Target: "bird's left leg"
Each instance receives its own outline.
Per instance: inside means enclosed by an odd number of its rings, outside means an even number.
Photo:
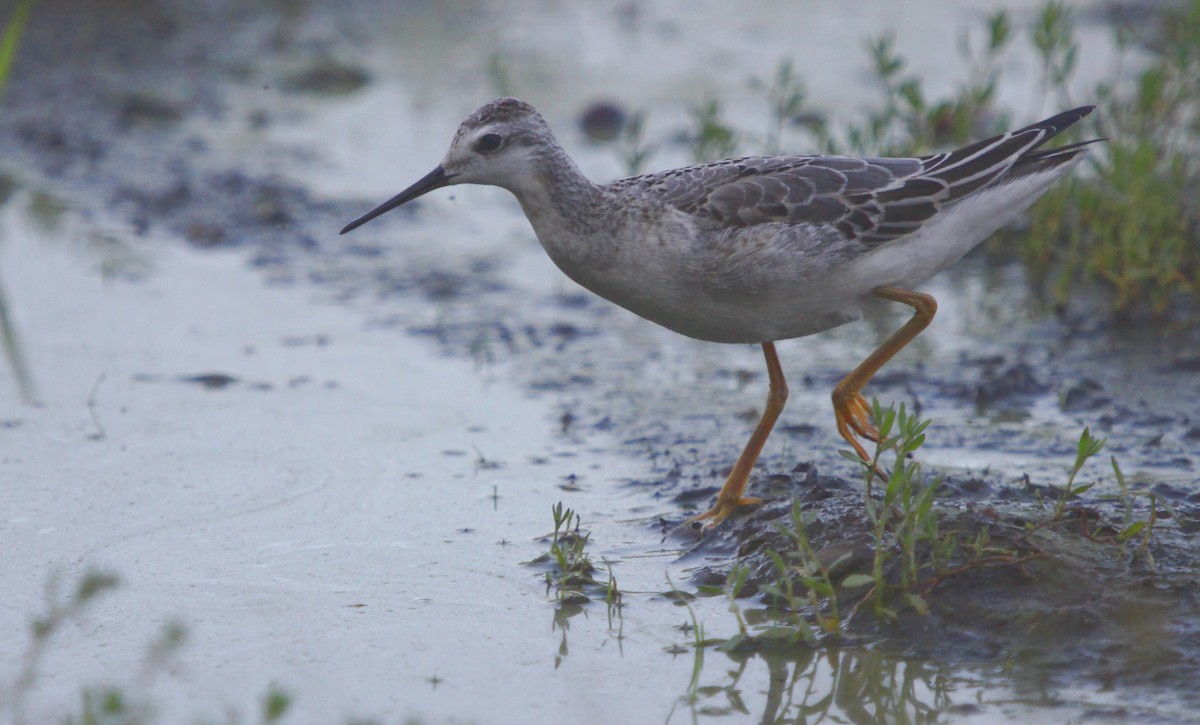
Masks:
[[[743,496],[750,474],[772,429],[786,402],[788,395],[788,388],[772,341],[762,344],[769,377],[769,391],[766,407],[759,422],[719,493],[715,505],[708,511],[694,518],[691,523],[711,518],[710,526],[717,524],[740,506],[762,503],[760,498]]]

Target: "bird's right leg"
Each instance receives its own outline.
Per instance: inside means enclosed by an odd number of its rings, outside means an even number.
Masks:
[[[929,295],[899,288],[885,286],[874,289],[873,294],[883,299],[902,303],[913,307],[914,311],[912,318],[894,333],[851,372],[836,385],[832,393],[832,399],[839,433],[854,449],[861,459],[870,463],[871,458],[854,434],[872,441],[878,441],[878,431],[871,420],[872,409],[860,392],[879,369],[929,325],[937,310],[936,300]]]

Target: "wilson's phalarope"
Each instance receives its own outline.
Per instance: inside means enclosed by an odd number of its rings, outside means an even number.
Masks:
[[[753,466],[789,394],[773,342],[817,333],[862,318],[861,305],[873,296],[913,307],[914,316],[835,386],[832,396],[838,431],[863,460],[871,460],[858,437],[877,440],[869,406],[860,392],[875,373],[930,323],[937,309],[934,298],[912,290],[1014,219],[1084,156],[1086,142],[1041,151],[1043,144],[1094,110],[1089,106],[1067,111],[1032,125],[954,151],[916,158],[868,158],[798,155],[744,157],[653,173],[597,185],[587,179],[556,141],[545,120],[531,105],[506,97],[481,106],[460,125],[441,164],[403,192],[346,226],[342,234],[434,189],[453,184],[487,184],[505,188],[516,196],[544,249],[563,272],[589,290],[645,318],[692,338],[725,343],[760,343],[769,375],[769,393],[764,413],[711,508],[696,518],[719,522],[739,506],[761,502],[743,494]]]

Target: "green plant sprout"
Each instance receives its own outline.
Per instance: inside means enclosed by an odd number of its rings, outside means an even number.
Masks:
[[[618,623],[616,637],[619,643],[624,638],[623,629],[624,624],[623,611],[623,594],[620,590],[610,562],[605,561],[609,577],[605,589],[605,598],[608,627],[611,632],[613,625],[614,614]]]
[[[579,516],[572,510],[563,506],[562,502],[557,502],[552,508],[554,527],[550,548],[550,557],[557,567],[557,596],[560,604],[585,602],[589,600],[582,588],[595,584],[592,574],[595,569],[585,549],[591,534],[581,534],[579,530],[581,523]],[[550,587],[551,575],[547,572],[547,586]]]
[[[721,103],[716,97],[711,97],[691,109],[695,129],[691,135],[691,154],[694,164],[730,157],[738,146],[738,133],[721,119]]]
[[[1062,489],[1053,514],[1055,520],[1061,519],[1065,512],[1068,499],[1083,494],[1092,488],[1096,484],[1092,483],[1075,486],[1074,482],[1077,475],[1089,459],[1097,454],[1103,449],[1107,439],[1097,438],[1091,436],[1089,428],[1084,428],[1077,446],[1076,458],[1069,475],[1066,486]]]
[[[644,131],[646,118],[645,110],[639,110],[631,115],[623,128],[618,141],[618,152],[629,176],[641,174],[646,164],[656,151],[656,146],[649,144],[645,139]]]
[[[763,142],[763,154],[774,155],[783,153],[782,142],[784,128],[788,122],[800,117],[804,107],[805,93],[803,82],[797,73],[790,58],[780,61],[773,79],[766,81],[756,76],[749,79],[748,84],[751,89],[761,95],[767,102],[769,119],[767,132]],[[817,123],[813,129],[820,138],[824,138],[824,125]]]
[[[805,596],[817,629],[823,633],[839,636],[843,627],[831,570],[843,563],[845,556],[827,565],[812,547],[807,531],[807,525],[815,514],[810,513],[806,516],[799,502],[794,500],[790,516],[791,528],[779,524],[776,529],[791,539],[798,561],[790,567],[778,552],[768,551],[779,577],[779,584],[763,586],[767,593],[778,596],[786,605],[791,613],[791,621],[800,637],[811,643],[817,640],[816,632],[798,614],[801,604],[795,593],[797,583],[804,587]],[[794,581],[792,574],[795,570],[800,576]],[[857,585],[851,581],[851,588]]]
[[[1138,545],[1128,560],[1131,565],[1140,560],[1153,572],[1157,566],[1149,547],[1156,522],[1162,515],[1175,520],[1176,513],[1167,501],[1154,492],[1133,488],[1128,484],[1115,456],[1110,456],[1110,461],[1118,487],[1118,492],[1114,494],[1102,494],[1097,498],[1115,500],[1121,504],[1123,517],[1120,528],[1114,538],[1120,546],[1120,554],[1123,561],[1128,553],[1128,546],[1131,541],[1137,541]],[[1138,519],[1135,509],[1135,503],[1138,498],[1146,498],[1150,504],[1146,519]]]

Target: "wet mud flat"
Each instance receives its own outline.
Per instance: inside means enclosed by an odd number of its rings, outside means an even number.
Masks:
[[[562,439],[584,448],[597,432],[620,442],[612,454],[644,462],[645,474],[626,484],[628,517],[642,521],[649,546],[709,503],[752,426],[766,390],[757,350],[684,342],[585,294],[527,276],[555,274],[531,239],[440,254],[418,251],[414,239],[436,234],[421,205],[355,240],[336,240],[333,231],[376,200],[328,197],[304,184],[318,169],[295,142],[250,149],[242,156],[212,140],[214,127],[268,139],[272,127],[311,112],[310,103],[355,92],[373,81],[344,38],[320,30],[334,22],[366,38],[377,4],[346,12],[314,8],[291,19],[224,3],[164,4],[114,23],[102,4],[46,2],[29,28],[0,120],[8,185],[54,190],[79,206],[121,216],[140,233],[168,233],[199,247],[241,246],[270,283],[313,283],[334,299],[370,304],[372,324],[427,339],[446,355],[473,358],[480,367],[510,361],[531,394],[553,402]],[[958,559],[920,591],[929,611],[901,607],[894,622],[881,621],[865,609],[846,621],[845,641],[915,659],[1000,667],[1007,679],[1032,691],[1086,681],[1108,688],[1142,687],[1191,698],[1200,658],[1197,531],[1200,523],[1200,337],[1194,329],[1154,330],[1108,322],[1086,299],[1057,314],[1040,307],[1019,269],[978,253],[947,273],[932,289],[944,306],[927,347],[917,344],[877,375],[867,394],[902,402],[933,420],[922,452],[927,481],[944,475],[936,502],[944,530],[968,542],[989,531],[993,561],[979,567]],[[874,557],[861,474],[840,456],[826,396],[835,381],[903,318],[883,312],[862,324],[780,347],[794,395],[750,484],[765,504],[731,519],[687,550],[694,587],[723,587],[736,564],[750,569],[740,602],[765,622],[782,615],[762,587],[772,582],[771,550],[788,553],[785,525],[796,501],[814,518],[808,534],[817,553],[843,566],[838,578],[864,572]],[[1156,519],[1145,546],[1134,536],[1124,549],[1115,538],[1126,526],[1107,463],[1115,455],[1133,487],[1158,495],[1176,516]],[[1109,442],[1075,482],[1099,481],[1051,519],[1084,425]],[[73,37],[76,52],[92,49],[87,67],[63,67],[52,40]],[[748,644],[793,662],[813,655],[807,645],[784,649]],[[266,78],[280,90],[269,103],[244,100]],[[1145,497],[1134,501],[1134,518],[1152,516]],[[402,243],[388,240],[403,227]]]

